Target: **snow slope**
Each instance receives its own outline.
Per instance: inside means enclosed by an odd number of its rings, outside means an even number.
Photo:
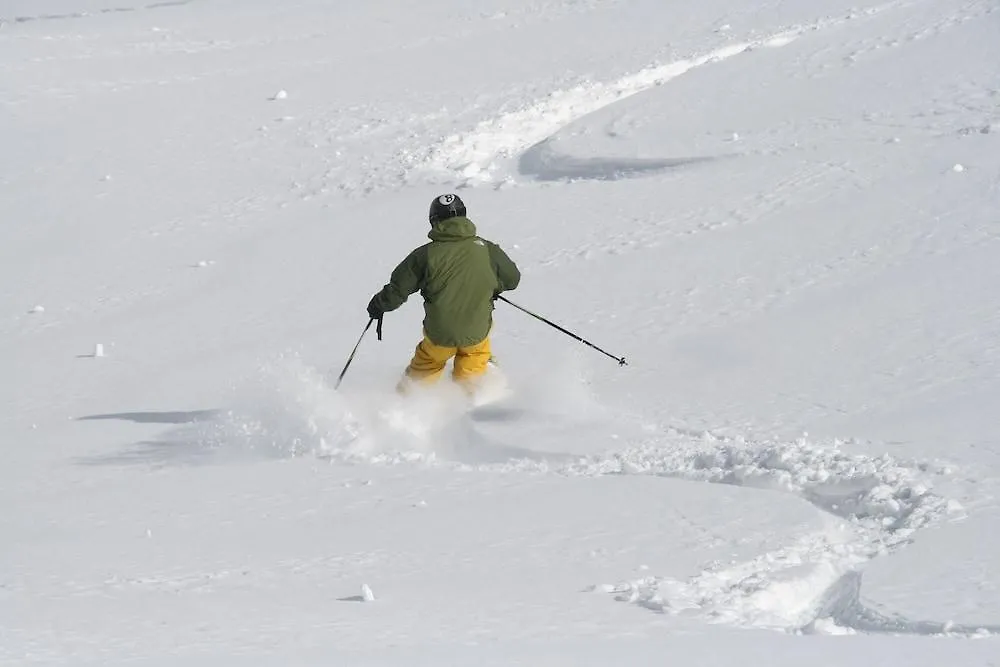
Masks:
[[[247,1],[0,0],[0,445],[0,664],[485,664],[592,665],[619,663],[994,665],[1000,653],[999,443],[993,415],[1000,400],[997,213],[1000,208],[1000,49],[996,3],[967,0],[708,2],[525,0],[336,3]],[[365,323],[364,304],[406,252],[423,241],[431,196],[458,189],[483,235],[501,243],[524,270],[523,286],[510,296],[631,361],[625,369],[500,303],[494,344],[514,397],[462,415],[450,386],[405,403],[390,391],[420,331],[416,302],[387,317],[384,341],[366,338],[340,392],[332,384]]]

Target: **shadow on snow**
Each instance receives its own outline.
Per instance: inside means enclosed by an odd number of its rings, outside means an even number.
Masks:
[[[127,421],[135,423],[154,424],[186,424],[209,421],[221,413],[217,410],[195,410],[197,411],[135,412],[91,415],[79,418],[78,421],[88,421],[111,420]]]
[[[59,14],[47,14],[16,16],[6,21],[0,16],[0,26],[7,22],[18,24],[40,21],[79,19],[102,14],[107,14],[131,12],[181,6],[189,4],[195,0],[165,0],[137,6],[125,6],[105,8],[90,12],[84,11]]]
[[[267,460],[281,460],[309,456],[355,463],[378,463],[414,461],[412,454],[419,453],[418,459],[435,460],[473,466],[499,464],[515,461],[562,464],[575,459],[571,454],[548,452],[506,444],[478,428],[471,416],[467,415],[442,425],[418,441],[394,440],[390,431],[382,434],[390,440],[366,445],[335,433],[269,430],[254,418],[224,410],[197,410],[193,411],[146,411],[100,414],[81,417],[78,421],[123,421],[141,424],[176,425],[158,437],[135,442],[112,452],[76,458],[75,463],[86,466],[141,466],[154,468],[210,465]],[[506,421],[517,416],[517,411],[484,411],[474,413],[484,421]]]
[[[552,148],[551,139],[546,139],[534,145],[522,154],[518,162],[518,170],[520,174],[542,181],[577,180],[602,180],[607,181],[644,176],[715,161],[734,156],[696,156],[672,158],[648,158],[602,157],[580,158],[558,153]]]
[[[861,599],[862,571],[853,571],[845,574],[828,590],[819,610],[819,615],[831,618],[840,626],[854,629],[861,632],[879,634],[898,634],[932,636],[954,636],[971,637],[989,634],[1000,634],[1000,624],[959,624],[955,623],[923,620],[912,620],[897,614],[884,614],[865,605]],[[809,634],[814,630],[808,626],[802,631]]]

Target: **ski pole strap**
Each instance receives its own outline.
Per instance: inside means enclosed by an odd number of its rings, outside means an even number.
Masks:
[[[382,341],[383,337],[382,334],[383,316],[381,316],[377,319],[376,332],[378,341]],[[370,322],[369,325],[370,327]]]

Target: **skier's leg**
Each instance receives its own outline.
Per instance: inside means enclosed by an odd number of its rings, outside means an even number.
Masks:
[[[471,346],[459,347],[456,355],[454,367],[454,379],[473,390],[475,382],[486,373],[491,357],[491,348],[489,336],[482,341]]]
[[[427,383],[432,383],[439,380],[449,359],[456,354],[456,348],[438,346],[425,336],[423,340],[417,345],[412,359],[405,372],[405,376],[399,387],[400,391],[405,391],[406,385],[412,382]]]

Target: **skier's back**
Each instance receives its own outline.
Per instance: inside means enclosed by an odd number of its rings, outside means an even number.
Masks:
[[[499,246],[478,236],[475,225],[466,215],[465,205],[457,195],[447,194],[433,199],[429,214],[431,242],[414,250],[393,271],[389,283],[372,298],[368,306],[369,317],[376,319],[401,306],[411,294],[419,290],[424,300],[425,316],[423,323],[424,334],[405,373],[409,381],[434,382],[440,378],[448,361],[455,356],[453,377],[467,386],[486,372],[491,356],[489,335],[492,327],[493,300],[500,292],[515,289],[520,281],[520,272],[514,263]]]

